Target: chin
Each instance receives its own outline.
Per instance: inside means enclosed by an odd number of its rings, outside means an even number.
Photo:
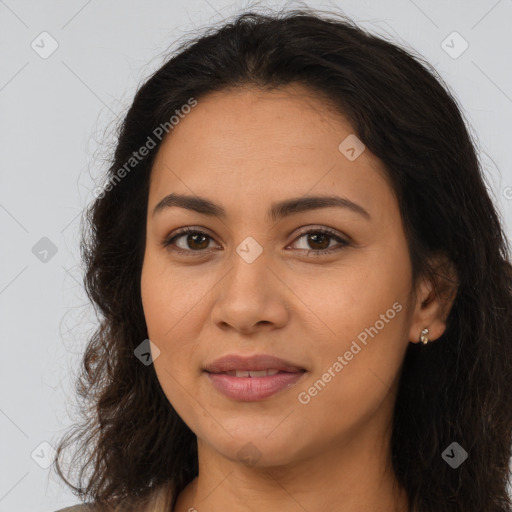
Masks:
[[[301,446],[297,444],[298,439],[297,435],[284,429],[278,434],[269,429],[268,422],[264,428],[256,430],[253,423],[245,428],[239,428],[236,432],[231,431],[232,437],[225,433],[221,438],[208,438],[203,441],[224,457],[249,468],[263,468],[285,466],[292,463],[301,457]]]

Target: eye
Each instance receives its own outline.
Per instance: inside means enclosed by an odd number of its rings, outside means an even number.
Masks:
[[[200,253],[207,249],[209,244],[209,239],[213,240],[207,233],[190,227],[179,229],[178,233],[171,237],[166,239],[162,243],[162,245],[170,250],[183,254],[192,255],[191,253]],[[174,241],[185,239],[181,241],[181,246]],[[178,249],[171,247],[176,245]]]
[[[295,241],[305,238],[305,243],[309,245],[313,249],[303,248],[301,249],[305,250],[307,255],[318,256],[325,254],[334,252],[346,246],[350,245],[349,242],[343,239],[332,230],[327,228],[317,228],[315,229],[311,229],[302,233]],[[333,240],[338,242],[338,246],[330,246]]]
[[[164,239],[162,245],[172,251],[189,256],[204,254],[209,247],[212,237],[205,232],[189,227],[181,229],[171,237]],[[304,238],[311,248],[298,248],[304,251],[308,255],[318,256],[336,251],[351,244],[328,228],[315,228],[301,233],[294,241],[294,243]],[[331,246],[331,241],[338,241],[337,245]]]

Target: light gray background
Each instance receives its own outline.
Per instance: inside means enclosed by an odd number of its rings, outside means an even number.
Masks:
[[[1,246],[0,300],[2,345],[0,407],[0,512],[47,512],[79,502],[51,471],[38,466],[52,455],[46,443],[54,446],[74,415],[72,379],[95,320],[82,289],[78,239],[81,211],[92,198],[93,178],[105,169],[101,161],[113,139],[108,136],[115,120],[124,114],[142,80],[162,64],[166,49],[179,38],[196,33],[196,29],[231,16],[248,3],[213,0],[100,1],[96,0],[48,1],[0,0],[0,99],[1,181],[0,196]],[[310,7],[332,8],[337,5],[361,25],[418,51],[436,67],[460,102],[478,140],[481,161],[510,238],[512,223],[512,179],[510,146],[512,139],[511,0],[436,1],[418,0],[340,0],[334,3],[308,1]],[[455,59],[443,49],[443,41],[456,30],[470,46]],[[57,247],[57,254],[37,257],[31,249],[45,236]],[[49,36],[39,36],[45,30],[58,42],[58,49],[45,60],[30,47],[33,41],[40,53],[51,49]],[[451,37],[446,42],[459,54],[463,40]],[[285,3],[271,2],[260,4],[278,7]]]

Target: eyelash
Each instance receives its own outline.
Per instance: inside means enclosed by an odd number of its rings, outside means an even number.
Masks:
[[[332,230],[328,228],[318,228],[307,231],[301,232],[292,243],[306,235],[311,234],[324,234],[340,243],[339,247],[317,250],[312,249],[308,250],[302,249],[309,256],[316,257],[335,252],[351,244],[339,236]],[[212,239],[214,238],[202,231],[190,227],[186,227],[181,229],[171,237],[165,238],[162,243],[163,247],[174,252],[188,256],[204,255],[205,250],[207,249],[194,251],[171,248],[175,240],[187,234],[200,234]]]

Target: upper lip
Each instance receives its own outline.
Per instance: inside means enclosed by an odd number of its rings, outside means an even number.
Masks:
[[[221,373],[235,370],[258,371],[271,369],[288,372],[298,372],[306,370],[290,362],[271,355],[264,354],[260,354],[249,356],[243,356],[235,354],[230,354],[219,358],[205,366],[205,371],[212,373]]]

